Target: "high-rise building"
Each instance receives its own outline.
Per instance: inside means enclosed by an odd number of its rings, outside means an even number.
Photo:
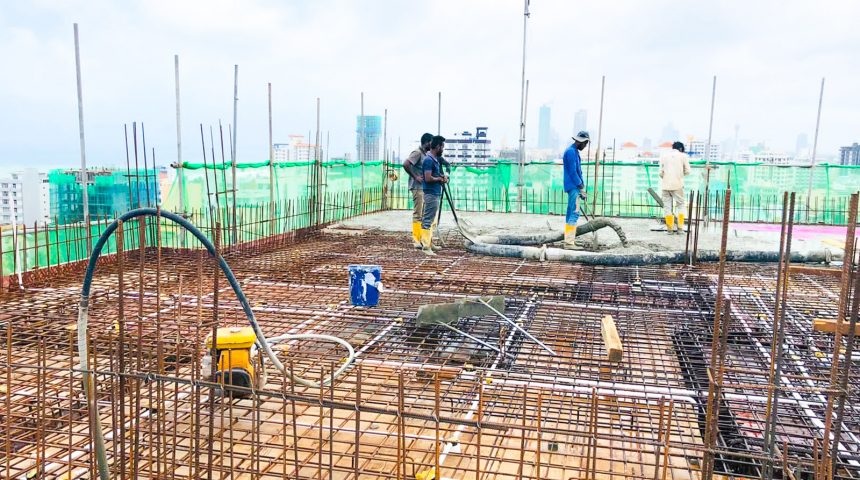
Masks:
[[[380,140],[382,129],[382,116],[357,116],[356,137],[356,146],[357,158],[359,162],[368,162],[381,160],[380,151]]]
[[[547,105],[541,105],[539,112],[538,145],[538,148],[543,149],[552,148],[551,141],[551,108]]]
[[[587,131],[587,110],[581,109],[575,112],[573,134],[575,134],[581,131]]]
[[[806,133],[802,133],[797,135],[796,142],[795,154],[798,155],[805,153],[809,146],[808,137]]]
[[[0,224],[22,224],[31,225],[37,222],[41,224],[50,223],[50,201],[47,174],[31,167],[20,172],[15,172],[5,177],[0,178]]]
[[[669,142],[679,141],[680,139],[679,131],[678,131],[671,122],[664,126],[661,136],[660,141],[671,141]]]
[[[445,159],[452,163],[485,163],[489,162],[490,156],[490,146],[491,142],[487,136],[487,127],[476,127],[474,135],[468,131],[464,131],[451,137],[446,137],[445,148],[443,155]]]
[[[304,135],[292,134],[289,137],[289,143],[277,143],[273,145],[274,162],[303,162],[310,161],[315,159],[315,154],[316,144],[306,143]],[[319,156],[323,157],[322,151]]]
[[[850,146],[840,147],[840,165],[849,165],[860,166],[860,144],[855,142]]]
[[[708,150],[707,141],[699,140],[691,140],[687,146],[687,153],[692,157],[701,159],[705,159]],[[710,146],[710,156],[709,158],[711,162],[716,162],[721,160],[721,150],[720,145],[716,143],[712,143]]]

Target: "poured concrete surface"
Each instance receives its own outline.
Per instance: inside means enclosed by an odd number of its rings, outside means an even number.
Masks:
[[[629,242],[627,247],[622,246],[614,232],[605,228],[598,232],[599,249],[618,253],[639,253],[661,251],[685,251],[687,235],[668,235],[663,223],[652,219],[614,218],[627,235]],[[470,231],[476,234],[514,233],[519,234],[559,232],[563,229],[564,217],[557,215],[548,215],[486,212],[464,212],[457,215],[467,223]],[[731,223],[729,230],[727,249],[738,251],[779,251],[780,226],[771,224]],[[842,252],[845,236],[845,227],[809,225],[796,225],[792,240],[792,251],[812,251],[828,249],[835,254]],[[402,232],[407,236],[411,229],[411,211],[393,210],[365,215],[347,220],[333,227],[349,229],[371,229],[390,232]],[[702,226],[699,233],[699,250],[719,250],[721,239],[721,223],[711,221],[707,227]],[[451,211],[444,211],[439,228],[449,242],[458,236]],[[578,237],[578,242],[585,246],[591,246],[594,238],[591,233]],[[580,223],[585,223],[584,218],[580,218]]]

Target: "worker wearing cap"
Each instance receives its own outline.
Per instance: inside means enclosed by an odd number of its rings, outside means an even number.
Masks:
[[[448,177],[443,173],[441,164],[439,160],[443,153],[445,138],[441,136],[434,136],[431,141],[429,150],[423,161],[423,188],[424,200],[423,217],[421,227],[421,237],[422,251],[428,255],[435,255],[432,244],[432,237],[437,215],[441,205],[441,199],[443,191],[443,184],[447,183]]]
[[[585,199],[584,177],[582,173],[580,152],[584,149],[590,140],[588,132],[582,130],[573,137],[574,143],[563,153],[563,183],[564,189],[568,196],[568,202],[565,220],[564,249],[577,249],[575,244],[576,230],[576,225],[579,218],[579,199]]]
[[[421,137],[419,147],[410,153],[403,163],[403,167],[409,176],[409,189],[412,195],[413,201],[412,230],[413,247],[419,250],[422,246],[420,237],[421,235],[421,225],[423,218],[424,197],[423,192],[423,161],[430,146],[433,135],[429,133],[424,133]]]
[[[684,177],[690,173],[690,167],[683,143],[677,141],[672,144],[672,150],[662,155],[659,160],[661,184],[661,193],[664,209],[664,216],[667,227],[668,234],[680,233],[683,229],[685,201],[684,188]],[[677,230],[675,226],[675,216],[677,216]]]

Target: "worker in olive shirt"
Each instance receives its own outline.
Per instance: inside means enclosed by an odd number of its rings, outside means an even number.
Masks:
[[[424,133],[421,137],[419,147],[411,153],[403,162],[403,167],[409,176],[409,189],[412,195],[413,201],[412,230],[413,247],[417,248],[422,248],[420,237],[424,202],[423,189],[423,161],[430,146],[433,135],[429,133]]]
[[[568,196],[568,202],[565,220],[564,249],[578,249],[575,244],[576,232],[576,225],[579,218],[579,199],[585,200],[584,178],[582,173],[580,152],[584,149],[590,140],[589,135],[586,131],[581,131],[573,137],[574,143],[563,154],[563,187]]]
[[[424,204],[421,235],[422,251],[428,255],[435,255],[432,246],[432,236],[434,224],[441,205],[441,200],[443,189],[443,184],[447,183],[448,177],[443,174],[441,160],[444,147],[445,138],[441,136],[433,136],[429,150],[423,161],[423,184]]]

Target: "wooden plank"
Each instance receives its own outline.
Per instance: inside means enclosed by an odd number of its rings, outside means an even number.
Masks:
[[[623,357],[623,348],[614,320],[611,315],[605,315],[601,321],[601,332],[607,353],[607,359],[611,362],[620,362]]]
[[[834,278],[841,278],[842,271],[839,269],[820,267],[814,267],[802,265],[793,265],[789,265],[789,273],[795,273],[813,275],[817,275],[828,276]]]
[[[836,319],[825,319],[815,318],[813,321],[813,330],[828,333],[836,333]],[[848,322],[844,322],[841,326],[841,333],[844,335],[848,335],[850,331],[850,325]],[[855,336],[860,336],[860,324],[856,324],[854,331]]]

